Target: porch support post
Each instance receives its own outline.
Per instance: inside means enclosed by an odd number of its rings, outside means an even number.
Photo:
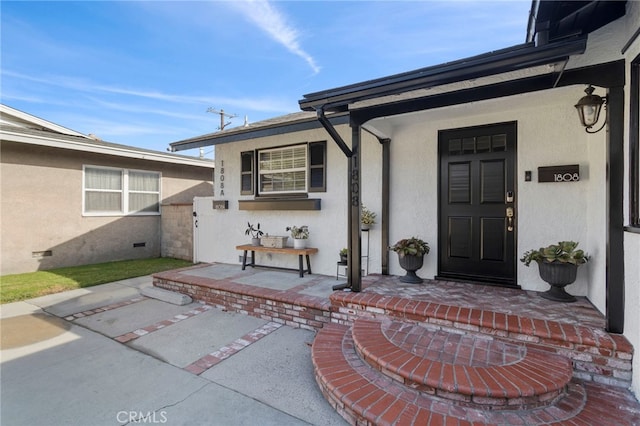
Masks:
[[[391,139],[379,139],[382,146],[382,190],[381,235],[381,272],[384,276],[389,274],[389,252],[388,247],[390,246],[389,239],[389,226],[390,220],[389,216],[390,210],[390,145]]]
[[[607,150],[607,170],[608,174],[607,203],[607,232],[606,263],[606,311],[607,331],[622,334],[624,330],[624,315],[625,307],[624,242],[623,214],[624,196],[624,90],[622,86],[610,87],[608,92],[607,115],[609,126]]]
[[[347,268],[348,284],[353,292],[361,292],[361,265],[362,261],[361,256],[362,251],[361,242],[361,170],[360,150],[361,136],[360,124],[351,123],[352,133],[351,157],[349,157],[348,177],[349,187],[348,214],[348,264]]]

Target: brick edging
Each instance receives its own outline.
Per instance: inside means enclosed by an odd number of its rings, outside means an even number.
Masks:
[[[245,314],[293,327],[316,331],[331,321],[331,307],[329,302],[317,297],[235,283],[229,279],[215,280],[193,276],[186,277],[182,274],[170,272],[154,275],[154,286],[188,295],[195,300],[226,310]]]
[[[631,380],[631,363],[633,356],[633,347],[623,335],[610,334],[602,330],[581,326],[473,308],[454,306],[393,296],[387,296],[374,293],[357,293],[335,292],[330,297],[331,302],[339,311],[331,316],[344,323],[352,323],[354,318],[361,316],[385,315],[398,319],[432,324],[447,329],[455,329],[484,334],[510,341],[519,342],[529,347],[546,351],[552,351],[572,359],[575,377],[616,386],[629,387]]]
[[[520,359],[503,364],[481,365],[459,364],[430,359],[426,357],[417,355],[389,340],[382,329],[382,321],[366,318],[359,318],[354,321],[351,334],[357,351],[365,362],[403,384],[415,389],[435,394],[443,398],[459,402],[463,401],[470,406],[482,407],[507,405],[521,408],[533,408],[552,403],[557,396],[563,395],[566,386],[572,378],[572,366],[569,359],[549,352],[535,351],[527,351]]]

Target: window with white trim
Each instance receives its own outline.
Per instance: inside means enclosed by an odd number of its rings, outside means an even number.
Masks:
[[[307,193],[307,144],[274,149],[262,150],[258,151],[258,188],[259,194]]]
[[[83,213],[87,215],[155,215],[160,213],[160,182],[161,176],[159,172],[155,172],[94,166],[84,166],[83,191]]]

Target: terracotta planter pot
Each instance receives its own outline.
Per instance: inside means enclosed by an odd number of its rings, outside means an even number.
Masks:
[[[415,255],[405,255],[399,253],[398,255],[400,266],[407,271],[405,276],[399,278],[401,282],[410,283],[421,283],[424,281],[416,275],[416,271],[423,267],[424,255],[417,256]]]
[[[538,262],[539,272],[541,279],[548,283],[551,287],[548,291],[541,294],[542,297],[551,300],[561,302],[575,302],[577,299],[565,291],[564,287],[576,281],[578,265],[554,262],[553,263],[543,262]]]

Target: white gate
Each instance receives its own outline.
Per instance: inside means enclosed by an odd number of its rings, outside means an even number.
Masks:
[[[214,218],[213,197],[194,197],[193,207],[194,263],[201,262],[211,263],[215,261],[214,256]]]

